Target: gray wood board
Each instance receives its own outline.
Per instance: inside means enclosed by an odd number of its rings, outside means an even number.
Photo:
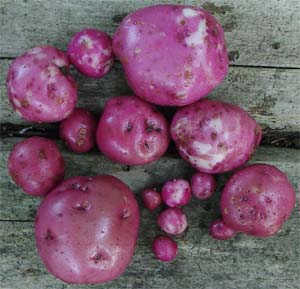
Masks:
[[[43,44],[51,44],[64,50],[73,34],[82,29],[89,27],[94,27],[113,34],[122,18],[128,13],[145,6],[163,3],[191,4],[201,6],[213,12],[223,26],[225,31],[231,63],[242,65],[285,67],[299,67],[300,59],[299,53],[300,49],[299,35],[300,27],[300,2],[296,0],[283,1],[271,0],[262,2],[258,0],[243,1],[229,0],[199,1],[195,0],[187,1],[153,0],[136,1],[132,0],[119,1],[115,0],[75,0],[65,1],[55,0],[51,1],[35,0],[0,0],[0,57],[15,57],[31,47]]]
[[[277,130],[294,131],[299,131],[300,123],[300,108],[299,104],[300,100],[300,70],[296,69],[280,69],[252,68],[231,67],[228,75],[222,84],[212,91],[208,98],[221,100],[237,104],[253,115],[261,125]],[[87,78],[75,71],[71,71],[78,83],[79,93],[79,97],[78,106],[93,110],[99,114],[108,98],[119,95],[129,95],[131,91],[126,83],[120,63],[116,62],[111,72],[105,77],[99,80]],[[8,101],[6,90],[5,81],[8,68],[11,60],[0,60],[0,99],[1,103],[0,112],[0,123],[8,122],[13,123],[27,123],[22,119],[13,111],[11,106]]]

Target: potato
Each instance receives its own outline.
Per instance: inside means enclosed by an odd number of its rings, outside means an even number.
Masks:
[[[33,196],[40,196],[44,195],[54,188],[64,178],[65,168],[64,160],[56,144],[51,140],[41,137],[30,137],[32,138],[25,139],[14,145],[8,159],[8,170],[11,177],[16,184],[21,187],[24,192]]]
[[[32,122],[55,122],[60,121],[70,115],[76,104],[77,98],[77,89],[76,84],[72,77],[68,73],[70,64],[66,55],[61,51],[51,46],[41,46],[33,48],[24,54],[16,58],[12,63],[9,69],[6,82],[7,86],[7,91],[11,105],[16,112],[23,118]]]
[[[152,162],[160,158],[166,151],[170,140],[169,133],[169,126],[164,116],[160,113],[152,106],[136,97],[132,96],[115,97],[107,101],[105,105],[104,110],[99,122],[96,136],[98,146],[101,152],[113,161],[127,165],[140,165]]]
[[[186,229],[188,225],[187,218],[182,209],[178,208],[168,208],[159,214],[157,221],[158,224],[161,229],[165,232],[169,234],[175,235],[179,235],[183,233]]]
[[[161,204],[162,202],[161,195],[155,188],[153,189],[146,189],[142,192],[141,197],[144,205],[149,211],[153,211],[158,208]]]
[[[245,167],[234,173],[225,186],[222,192],[221,201],[221,210],[225,224],[237,232],[241,232],[258,237],[267,237],[275,234],[280,229],[282,225],[289,217],[295,205],[295,192],[293,187],[285,174],[275,167],[265,164],[256,164]]]
[[[173,180],[166,182],[163,186],[161,194],[163,202],[169,207],[180,207],[184,206],[189,203],[190,200],[192,196],[191,193],[191,188],[189,183],[184,179],[173,179]]]
[[[72,151],[78,153],[82,153],[87,152],[93,148],[95,144],[97,123],[97,119],[90,111],[80,108],[76,108],[69,117],[62,121],[60,125],[59,132],[60,138],[64,140],[68,148]]]
[[[137,203],[131,190],[123,183],[115,177],[107,175],[101,175],[93,177],[75,177],[68,179],[47,195],[38,209],[35,222],[35,234],[38,251],[47,269],[58,278],[68,283],[87,284],[103,283],[119,277],[124,271],[130,262],[134,253],[139,227],[139,212]]]
[[[193,196],[201,200],[206,200],[210,198],[213,194],[216,188],[216,182],[215,178],[211,175],[204,173],[197,172],[192,176],[191,181],[191,188]]]
[[[215,101],[206,99],[178,110],[171,122],[171,136],[175,143],[181,156],[200,172],[212,174],[220,173],[232,170],[246,163],[254,153],[261,140],[261,129],[258,123],[247,113],[241,108],[235,105],[219,101]]]
[[[219,240],[227,240],[233,238],[235,234],[235,231],[227,226],[224,222],[224,221],[220,219],[217,219],[211,223],[209,230],[209,233],[212,238]]]
[[[226,76],[228,69],[228,60],[226,46],[222,27],[209,12],[199,7],[175,5],[158,5],[140,9],[126,16],[121,23],[113,38],[113,51],[122,63],[128,83],[136,95],[154,104],[169,106],[183,106],[194,102],[205,96],[217,86]]]
[[[67,54],[70,60],[75,67],[83,74],[92,77],[96,78],[100,78],[104,76],[112,67],[114,58],[112,50],[112,41],[109,35],[99,30],[93,29],[85,29],[76,33],[68,45]]]
[[[178,251],[178,246],[176,242],[171,238],[167,236],[157,236],[154,240],[152,244],[152,250],[154,254],[157,259],[163,262],[168,262],[172,261],[176,258]]]

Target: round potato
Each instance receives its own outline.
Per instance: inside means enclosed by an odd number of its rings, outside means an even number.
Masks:
[[[225,186],[222,193],[221,202],[221,210],[225,224],[235,231],[244,233],[258,237],[267,237],[275,234],[280,229],[282,225],[289,217],[295,205],[295,190],[285,174],[275,167],[265,164],[255,164],[244,168],[234,173]]]
[[[255,152],[260,142],[262,133],[259,124],[246,112],[241,108],[235,105],[219,101],[215,101],[206,99],[178,110],[171,122],[171,136],[175,143],[181,156],[200,172],[211,174],[221,173],[232,170],[246,163]]]
[[[20,116],[28,121],[35,122],[57,122],[66,118],[73,110],[76,104],[77,98],[77,86],[74,80],[68,72],[70,65],[69,61],[65,53],[51,46],[42,46],[33,48],[24,54],[16,58],[12,63],[9,69],[7,77],[7,90],[10,102],[14,109]]]
[[[50,193],[42,202],[37,212],[35,223],[35,234],[38,251],[47,269],[58,278],[69,283],[88,284],[103,283],[119,277],[124,271],[130,262],[134,253],[139,227],[139,209],[133,193],[127,186],[115,177],[106,175],[91,177],[74,177],[65,181]]]
[[[25,139],[20,142],[15,144],[9,156],[8,163],[8,170],[10,175],[16,184],[21,187],[24,192],[33,196],[43,196],[49,192],[63,180],[65,171],[65,162],[55,142],[46,138],[40,137],[30,137],[32,138]]]
[[[223,80],[227,73],[228,67],[228,59],[223,30],[221,26],[211,13],[199,7],[178,5],[158,5],[140,9],[126,16],[121,23],[113,38],[113,51],[122,63],[128,83],[136,95],[152,103],[167,106],[183,106],[194,102],[205,96]]]
[[[106,102],[103,113],[100,119],[97,130],[96,137],[98,146],[101,152],[113,161],[127,165],[140,165],[152,162],[160,158],[166,152],[170,140],[169,131],[169,125],[164,116],[151,105],[134,96],[123,96],[112,98]]]

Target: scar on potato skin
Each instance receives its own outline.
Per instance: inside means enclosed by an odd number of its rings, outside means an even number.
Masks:
[[[133,127],[133,123],[134,122],[130,121],[128,123],[125,131],[128,132],[132,131]]]
[[[211,134],[211,138],[214,142],[215,141],[217,137],[217,133],[213,132]]]
[[[25,97],[21,102],[22,107],[27,108],[29,106],[29,102]]]
[[[84,145],[85,141],[85,139],[84,138],[80,136],[76,141],[76,143],[79,147],[80,146]]]
[[[50,229],[47,229],[45,237],[46,240],[53,240],[54,238],[54,237]]]
[[[48,159],[44,150],[42,149],[40,149],[39,152],[38,156],[40,160],[41,159]]]

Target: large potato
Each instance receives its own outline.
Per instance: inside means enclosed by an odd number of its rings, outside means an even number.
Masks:
[[[114,279],[121,275],[130,262],[134,253],[137,238],[139,223],[139,212],[137,203],[132,192],[124,183],[112,176],[103,175],[92,177],[74,177],[64,182],[46,196],[39,208],[36,216],[35,229],[36,242],[39,253],[47,269],[57,277],[65,282],[85,284],[106,282]]]
[[[136,95],[154,104],[170,106],[183,106],[194,102],[205,96],[223,80],[228,71],[228,60],[223,30],[221,26],[209,12],[199,7],[175,5],[158,5],[137,10],[124,18],[114,36],[113,43],[113,51],[120,60],[124,68],[127,80]]]
[[[275,167],[265,164],[255,164],[244,168],[234,173],[223,189],[221,200],[221,211],[225,224],[237,232],[241,232],[258,237],[267,237],[275,234],[280,229],[282,225],[289,217],[295,205],[296,198],[294,189],[292,185],[285,174]]]
[[[199,171],[214,174],[229,171],[242,165],[247,162],[255,151],[261,140],[261,129],[258,123],[247,113],[241,108],[235,105],[219,101],[214,101],[206,99],[178,110],[171,122],[171,136],[175,143],[182,157]]]

